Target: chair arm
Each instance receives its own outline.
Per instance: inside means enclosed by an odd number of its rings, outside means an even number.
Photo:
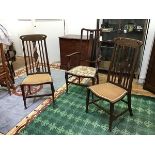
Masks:
[[[89,62],[91,64],[95,64],[95,66],[98,70],[99,68],[99,64],[101,61],[101,56],[99,56],[96,60],[92,61],[88,60],[86,61]]]
[[[72,53],[68,55],[65,56],[70,57],[77,54],[80,54],[80,52],[75,52],[73,53]]]
[[[76,52],[72,53],[65,56],[68,58],[67,66],[67,70],[69,70],[71,67],[71,57],[77,55],[79,55],[79,61],[80,59],[80,52]]]

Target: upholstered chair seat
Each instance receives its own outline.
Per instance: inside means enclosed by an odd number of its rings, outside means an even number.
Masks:
[[[84,66],[77,66],[77,67],[70,69],[72,70],[67,71],[68,73],[76,76],[92,77],[94,77],[96,73],[96,68],[92,67]]]

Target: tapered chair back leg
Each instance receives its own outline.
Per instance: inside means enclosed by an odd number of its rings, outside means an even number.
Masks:
[[[54,83],[51,83],[51,88],[52,94],[53,104],[53,108],[55,104],[55,102],[54,96],[55,90],[53,84]]]
[[[128,102],[127,105],[128,103],[128,107],[130,115],[131,116],[133,116],[133,114],[131,106],[131,94],[128,94],[127,97]]]
[[[24,85],[20,85],[22,93],[24,104],[25,109],[27,109],[26,102],[26,97],[24,87]]]
[[[88,113],[89,100],[90,95],[90,91],[91,90],[87,89],[86,102],[86,113]]]

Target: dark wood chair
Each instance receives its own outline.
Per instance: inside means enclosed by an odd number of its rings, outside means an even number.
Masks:
[[[7,87],[10,95],[11,95],[11,89],[15,89],[13,83],[11,76],[10,76],[11,74],[9,70],[8,65],[9,65],[6,59],[5,54],[3,50],[3,44],[0,43],[0,85],[3,86]]]
[[[79,51],[83,51],[82,50],[86,51],[85,55],[81,55],[82,52],[72,51],[74,52],[66,56],[67,60],[68,58],[68,62],[67,66],[68,70],[65,72],[66,86],[66,92],[68,92],[68,85],[70,84],[74,84],[84,86],[88,86],[87,82],[84,83],[83,81],[88,79],[92,81],[92,84],[99,83],[98,70],[100,58],[99,56],[100,54],[100,40],[99,42],[100,34],[100,30],[98,29],[87,29],[83,28],[82,30],[81,28],[81,35]],[[87,46],[84,46],[84,42],[87,42]],[[87,49],[84,49],[85,48]]]
[[[88,112],[88,108],[91,103],[102,109],[110,115],[109,120],[109,131],[112,131],[112,124],[115,119],[122,115],[126,112],[129,111],[131,117],[133,115],[131,105],[131,95],[132,83],[134,76],[134,72],[142,44],[142,42],[138,40],[120,37],[114,39],[114,47],[113,54],[107,78],[107,82],[103,84],[100,84],[88,87],[87,91],[86,106],[86,112]],[[126,109],[122,112],[116,114],[116,110],[114,113],[114,107],[116,104],[122,104],[122,103],[118,101],[122,101],[126,103],[127,103],[127,109]],[[100,100],[104,100],[109,102],[110,104],[110,110],[108,110],[104,107],[104,103],[100,104],[96,102]],[[92,95],[92,100],[90,100],[90,92]],[[125,96],[127,96],[127,99],[124,99]],[[96,98],[93,96],[94,94]]]
[[[53,80],[51,76],[51,72],[50,70],[48,56],[46,42],[46,37],[48,36],[41,34],[35,34],[31,35],[26,35],[20,36],[20,38],[22,41],[22,45],[24,54],[24,58],[25,62],[27,76],[23,81],[21,84],[21,87],[23,98],[25,109],[27,108],[26,103],[26,98],[40,97],[43,96],[52,96],[53,100],[53,105],[54,103],[54,92],[55,92],[53,84]],[[40,85],[44,85],[45,84],[49,84],[51,89],[51,93],[45,94],[32,95],[31,91],[31,87]],[[26,91],[26,87],[27,89],[29,91]]]

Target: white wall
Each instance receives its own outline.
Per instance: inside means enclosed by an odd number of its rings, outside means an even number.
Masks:
[[[50,64],[51,63],[60,61],[60,54],[59,41],[59,37],[64,35],[64,20],[53,20],[51,19],[45,20],[41,19],[43,20],[35,20],[34,31],[36,33],[44,34],[47,35],[47,39],[46,39],[48,54]]]
[[[85,28],[94,29],[96,28],[96,25],[97,19],[91,18],[68,18],[66,19],[65,20],[66,25],[65,29],[65,33],[68,34],[80,34],[81,32],[81,28]]]
[[[33,24],[31,20],[24,20],[18,21],[18,19],[15,26],[14,24],[14,31],[12,31],[11,36],[12,39],[14,43],[14,46],[16,50],[17,55],[19,56],[23,56],[23,52],[21,44],[20,36],[22,35],[31,34],[33,33],[33,29],[32,28]]]
[[[151,52],[154,39],[155,29],[155,19],[151,19],[150,22],[148,33],[146,44],[144,53],[143,58],[141,70],[139,78],[139,83],[144,83],[146,75],[149,62]]]
[[[45,19],[39,20],[30,19],[10,20],[6,19],[8,20],[0,20],[0,23],[5,26],[10,36],[10,37],[14,43],[15,49],[17,53],[17,56],[22,56],[23,54],[20,37],[22,35],[28,34],[32,34],[41,33],[47,35],[47,42],[46,40],[48,53],[49,58],[49,62],[52,63],[56,61],[60,61],[60,56],[59,41],[59,37],[64,35],[64,20]]]

